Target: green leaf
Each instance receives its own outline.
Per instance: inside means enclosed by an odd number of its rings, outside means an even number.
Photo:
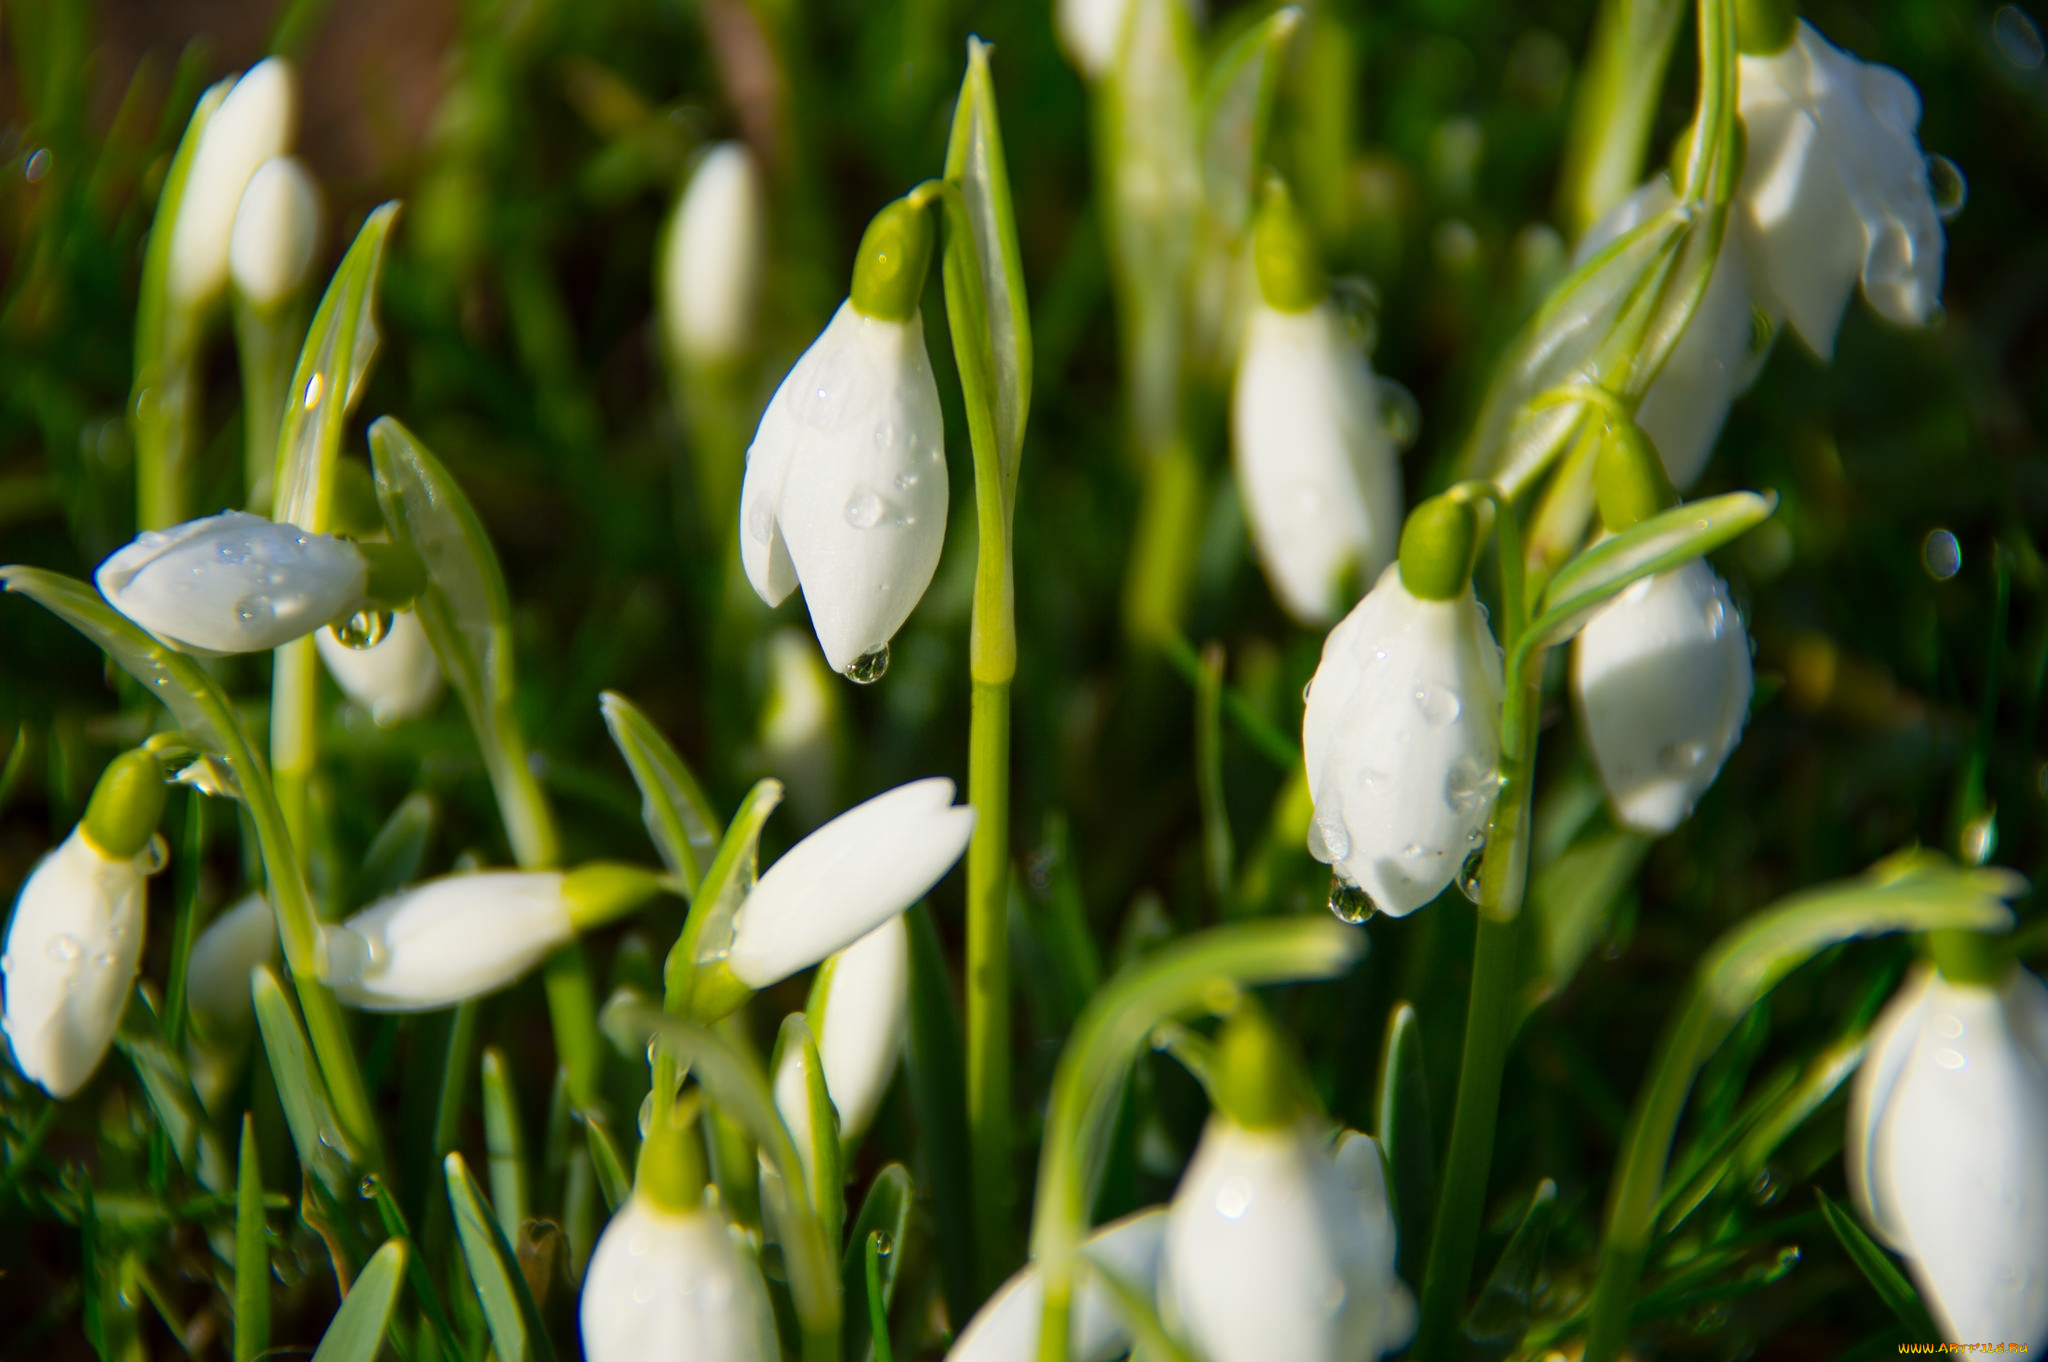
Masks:
[[[1606,827],[1586,835],[1533,873],[1527,899],[1529,926],[1523,958],[1528,962],[1522,1006],[1530,1011],[1565,988],[1572,980],[1611,921],[1613,908],[1632,884],[1652,841],[1624,829]]]
[[[252,1116],[245,1112],[241,1132],[236,1198],[234,1284],[234,1362],[256,1362],[269,1347],[271,1269],[264,1212],[262,1179]]]
[[[1544,594],[1542,609],[1525,634],[1521,649],[1549,647],[1572,636],[1597,609],[1637,580],[1677,567],[1733,540],[1767,518],[1775,508],[1775,499],[1750,492],[1737,492],[1673,507],[1601,542],[1574,557],[1555,573]]]
[[[521,1224],[528,1218],[528,1174],[516,1098],[503,1052],[494,1046],[485,1048],[481,1062],[482,1105],[492,1202],[497,1210],[499,1225],[508,1240],[516,1238]]]
[[[401,1277],[411,1257],[403,1240],[391,1239],[373,1255],[355,1281],[313,1355],[313,1362],[375,1362],[389,1327]]]
[[[450,1359],[461,1357],[461,1351],[446,1310],[422,1255],[408,1252],[405,1263],[405,1277],[438,1340],[441,1353]],[[374,1202],[388,1237],[392,1240],[411,1240],[413,1236],[404,1216],[388,1188],[380,1179],[368,1175],[360,1186]]]
[[[1377,1090],[1376,1137],[1388,1165],[1388,1182],[1397,1230],[1397,1261],[1412,1279],[1427,1256],[1429,1231],[1436,1208],[1436,1175],[1433,1134],[1418,1017],[1412,1004],[1401,1000],[1392,1009],[1383,1041]]]
[[[600,708],[610,734],[629,767],[642,796],[643,819],[655,845],[669,869],[678,876],[688,894],[694,896],[719,840],[719,819],[692,770],[647,717],[628,698],[616,692],[606,691],[600,696]]]
[[[878,1258],[878,1280],[884,1317],[892,1299],[914,1201],[912,1177],[900,1163],[889,1163],[875,1177],[850,1231],[841,1263],[842,1300],[849,1302],[866,1300],[865,1251],[870,1233],[878,1232],[886,1236],[892,1249]],[[843,1355],[846,1362],[866,1362],[875,1355],[873,1333],[867,1311],[848,1307],[844,1312]]]
[[[326,1088],[297,1015],[280,982],[268,966],[259,966],[254,973],[252,992],[258,1026],[301,1167],[338,1198],[348,1182],[342,1151],[342,1139]]]
[[[959,186],[968,216],[982,303],[981,346],[992,394],[994,425],[1007,499],[1013,495],[1022,449],[1032,388],[1033,348],[1016,226],[989,64],[990,45],[970,36],[967,69],[955,109],[945,166],[945,178]],[[949,273],[948,310],[955,306]],[[949,269],[953,250],[948,242]]]
[[[1917,1340],[1931,1342],[1938,1340],[1939,1334],[1934,1322],[1917,1291],[1886,1252],[1867,1235],[1858,1223],[1819,1188],[1814,1188],[1822,1215],[1852,1261],[1878,1296]]]
[[[459,1153],[449,1153],[444,1162],[445,1177],[461,1250],[500,1362],[552,1362],[554,1354],[540,1314],[514,1252]]]
[[[1289,6],[1272,13],[1234,41],[1212,64],[1202,93],[1201,110],[1203,179],[1210,213],[1233,238],[1247,232],[1265,158],[1264,151],[1274,98],[1291,39],[1305,17],[1300,6]]]
[[[1547,1280],[1544,1261],[1550,1233],[1558,1217],[1556,1184],[1550,1179],[1541,1180],[1528,1206],[1465,1321],[1465,1334],[1478,1341],[1499,1343],[1519,1337],[1535,1317]]]
[[[816,1209],[828,1243],[839,1243],[844,1215],[844,1191],[838,1114],[829,1094],[815,1036],[804,1013],[791,1013],[784,1017],[769,1069],[779,1087],[785,1064],[796,1063],[803,1083],[807,1141],[797,1149],[804,1162],[809,1200]]]
[[[735,915],[757,880],[759,839],[767,819],[780,802],[783,791],[780,782],[764,778],[749,791],[726,831],[694,897],[683,929],[664,964],[664,1006],[679,1015],[691,1009],[697,961],[726,949],[731,940]]]
[[[516,859],[523,868],[542,868],[559,860],[552,817],[527,762],[526,744],[513,711],[515,684],[510,602],[499,561],[473,505],[443,465],[400,423],[387,415],[371,424],[369,435],[379,500],[394,541],[413,550],[425,565],[429,579],[414,608],[450,683],[462,700],[484,756]]]
[[[909,1014],[904,1059],[910,1096],[917,1123],[920,1181],[930,1194],[938,1242],[949,1246],[973,1243],[962,1028],[943,950],[928,907],[920,902],[905,915],[910,939]],[[978,1301],[971,1253],[942,1251],[937,1257],[948,1311],[952,1318],[969,1319]]]
[[[586,1121],[585,1127],[589,1152],[601,1193],[610,1212],[616,1212],[631,1194],[632,1183],[617,1149],[603,1125],[594,1121]]]
[[[377,347],[374,305],[385,245],[400,206],[391,201],[371,212],[333,277],[314,316],[286,396],[276,466],[274,519],[311,531],[327,531],[331,522],[341,439],[348,412],[359,399],[364,378]]]
[[[114,1043],[135,1069],[151,1107],[180,1165],[209,1191],[226,1193],[233,1178],[222,1143],[196,1092],[184,1060],[167,1044],[153,1008],[132,999]]]
[[[428,844],[439,819],[439,807],[432,795],[417,789],[400,802],[368,846],[356,877],[357,900],[366,904],[394,893],[418,880]]]

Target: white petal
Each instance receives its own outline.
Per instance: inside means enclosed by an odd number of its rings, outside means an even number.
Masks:
[[[1393,557],[1401,527],[1401,496],[1395,452],[1381,419],[1373,376],[1365,357],[1344,339],[1326,303],[1301,313],[1284,313],[1260,304],[1250,310],[1235,388],[1232,415],[1234,463],[1254,542],[1276,595],[1294,617],[1304,623],[1326,624],[1341,611],[1340,582],[1349,570],[1361,581],[1372,581]]]
[[[366,561],[350,542],[237,511],[227,511],[160,531],[146,531],[102,563],[94,577],[101,594],[123,615],[173,645],[189,651],[222,654],[269,650],[312,632],[363,599],[367,578]]]
[[[1120,47],[1130,8],[1129,0],[1059,0],[1056,13],[1059,37],[1064,48],[1082,74],[1092,80],[1101,78],[1113,70]]]
[[[104,856],[77,830],[39,862],[22,889],[9,926],[0,972],[4,974],[4,1030],[19,1070],[59,1100],[72,1096],[92,1077],[110,1045],[138,972],[145,929],[143,859],[112,860]]]
[[[492,872],[441,878],[388,897],[324,932],[323,947],[329,958],[327,981],[344,1003],[371,1011],[417,1011],[444,1007],[492,992],[515,981],[574,935],[560,872]]]
[[[442,692],[443,677],[430,641],[414,611],[396,611],[385,637],[369,649],[352,649],[340,641],[331,629],[323,628],[315,634],[316,647],[331,676],[350,699],[370,710],[377,724],[387,727],[430,711]]]
[[[1400,916],[1430,901],[1450,883],[1483,836],[1497,790],[1501,658],[1472,594],[1447,602],[1419,600],[1405,590],[1395,563],[1329,638],[1311,688],[1304,723],[1304,755],[1316,811],[1309,850],[1367,893],[1380,911]]]
[[[1578,635],[1573,648],[1573,689],[1590,747],[1618,819],[1628,827],[1655,837],[1672,831],[1711,784],[1739,740],[1753,687],[1748,637],[1719,577],[1697,558],[1679,568],[1638,581],[1610,602]]]
[[[948,1362],[1036,1362],[1043,1307],[1043,1291],[1036,1266],[1028,1266],[1010,1278],[972,1318],[947,1355]],[[1083,1243],[1081,1253],[1147,1297],[1156,1289],[1160,1251],[1166,1224],[1166,1208],[1154,1206],[1100,1228]],[[1076,1362],[1108,1362],[1128,1351],[1132,1339],[1108,1293],[1092,1271],[1084,1267],[1078,1273],[1072,1314],[1070,1356]]]
[[[250,68],[235,84],[209,120],[193,158],[171,238],[168,284],[173,299],[186,307],[203,303],[225,287],[228,279],[231,230],[246,185],[260,164],[287,152],[293,139],[297,117],[296,80],[289,62],[271,57]]]
[[[594,1249],[583,1281],[579,1312],[584,1356],[591,1362],[643,1362],[658,1358],[689,1358],[696,1362],[772,1362],[779,1357],[773,1314],[758,1269],[741,1257],[724,1225],[708,1211],[676,1214],[660,1210],[636,1193],[607,1224]]]
[[[275,307],[306,280],[319,235],[321,200],[317,185],[303,163],[286,155],[264,161],[249,179],[234,217],[229,254],[232,277],[239,292],[260,307]]]
[[[761,276],[765,233],[763,196],[759,173],[744,143],[723,141],[708,150],[693,173],[665,237],[662,265],[662,302],[669,343],[677,355],[699,363],[722,363],[741,357],[751,341]]]
[[[1903,1228],[1891,1222],[1876,1203],[1875,1153],[1879,1120],[1888,1106],[1899,1077],[1918,1042],[1933,976],[1932,969],[1924,966],[1915,971],[1878,1017],[1867,1036],[1865,1056],[1852,1082],[1846,1118],[1844,1146],[1845,1181],[1861,1217],[1878,1239],[1896,1250],[1903,1250]]]
[[[226,1038],[242,1033],[252,1017],[251,971],[257,966],[275,960],[279,948],[273,911],[262,895],[253,893],[218,915],[193,943],[187,966],[188,998],[195,1026],[209,1037]]]
[[[1814,354],[1831,358],[1836,330],[1861,271],[1865,252],[1861,230],[1838,169],[1812,113],[1795,105],[1768,105],[1744,112],[1749,148],[1737,205],[1757,302],[1774,317],[1786,318]]]
[[[791,1044],[784,1048],[774,1076],[773,1095],[778,1113],[787,1129],[798,1154],[807,1183],[815,1178],[814,1134],[809,1096],[810,1070],[802,1046]],[[760,1159],[764,1177],[779,1177],[764,1151]]]
[[[974,810],[951,804],[954,783],[941,777],[906,784],[853,808],[806,837],[765,872],[738,911],[728,965],[735,977],[759,990],[846,947],[910,907],[936,884],[964,853],[973,828]]]
[[[897,913],[835,957],[825,996],[809,1020],[817,1037],[828,1090],[839,1114],[842,1138],[856,1138],[870,1126],[895,1072],[906,1033],[909,962],[908,934],[902,915]]]
[[[799,582],[779,520],[779,504],[803,427],[796,410],[806,392],[814,389],[818,352],[840,323],[838,317],[792,368],[769,402],[747,454],[740,499],[742,563],[751,584],[766,605],[777,606],[795,590]],[[851,311],[842,307],[842,317]]]

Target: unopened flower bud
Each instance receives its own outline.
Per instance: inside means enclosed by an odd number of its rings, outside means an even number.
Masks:
[[[908,933],[900,913],[824,963],[805,1011],[816,1042],[827,1090],[838,1115],[841,1140],[857,1140],[871,1124],[897,1068],[907,1028],[909,956]],[[774,1081],[777,1104],[801,1152],[808,1147],[808,1111],[799,1056],[786,1050]]]
[[[231,234],[244,191],[260,165],[287,152],[295,134],[297,115],[296,78],[288,61],[273,56],[250,68],[234,85],[208,121],[192,160],[172,231],[167,288],[176,306],[199,308],[217,296],[228,284]]]
[[[331,676],[350,699],[369,710],[378,726],[388,727],[427,713],[439,698],[443,687],[443,676],[429,638],[414,611],[400,611],[392,613],[390,626],[382,638],[366,647],[350,647],[329,627],[315,633],[316,647]]]
[[[1156,1290],[1166,1215],[1164,1207],[1152,1207],[1101,1227],[1081,1245],[1080,1252],[1093,1264],[1077,1271],[1070,1318],[1070,1358],[1075,1362],[1110,1362],[1131,1350],[1132,1333],[1109,1290],[1098,1280],[1098,1271],[1106,1271],[1147,1297]],[[1044,1304],[1043,1287],[1036,1267],[1027,1267],[1010,1278],[972,1318],[947,1355],[947,1362],[1036,1362]]]
[[[583,1280],[579,1313],[584,1356],[591,1362],[639,1362],[653,1358],[689,1358],[704,1362],[772,1362],[780,1356],[773,1313],[759,1270],[741,1256],[720,1216],[706,1208],[667,1209],[638,1189],[600,1234]]]
[[[751,345],[765,250],[765,217],[761,177],[749,149],[738,141],[713,145],[697,165],[665,234],[660,265],[662,314],[669,345],[676,356],[695,363],[726,363],[741,357]]]
[[[319,235],[321,207],[319,188],[302,162],[291,156],[278,156],[264,162],[250,177],[234,217],[229,252],[230,271],[237,291],[249,302],[262,310],[276,307],[300,289],[309,275]]]

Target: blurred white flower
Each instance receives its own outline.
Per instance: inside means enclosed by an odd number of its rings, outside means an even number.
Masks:
[[[1028,1266],[1010,1278],[972,1318],[947,1354],[948,1362],[1036,1362],[1044,1301],[1038,1269]],[[1079,1249],[1097,1268],[1105,1269],[1142,1296],[1150,1297],[1156,1289],[1161,1246],[1166,1224],[1166,1208],[1152,1207],[1101,1227]],[[1070,1358],[1075,1362],[1109,1362],[1131,1350],[1132,1334],[1096,1270],[1084,1266],[1077,1270],[1070,1320]]]
[[[1498,789],[1502,659],[1468,583],[1452,600],[1418,599],[1403,585],[1399,562],[1386,568],[1375,587],[1328,636],[1307,699],[1303,733],[1304,759],[1316,813],[1307,840],[1311,854],[1364,891],[1378,911],[1401,916],[1430,901],[1455,877],[1482,840]]]
[[[232,510],[158,531],[145,531],[102,563],[94,577],[100,592],[117,611],[169,644],[200,655],[267,651],[311,632],[364,601],[369,572],[367,561],[350,541]]]
[[[253,1015],[251,973],[256,966],[274,961],[279,947],[273,910],[262,895],[253,892],[215,917],[194,942],[187,964],[187,996],[195,1033],[204,1039],[230,1041],[245,1033]]]
[[[909,962],[908,933],[900,912],[824,963],[807,1008],[807,1019],[816,1041],[827,1089],[837,1113],[841,1140],[856,1140],[870,1126],[894,1075],[906,1033]],[[806,1079],[800,1056],[794,1046],[784,1054],[775,1077],[775,1102],[800,1152],[808,1158],[810,1137]]]
[[[817,650],[797,629],[782,629],[768,640],[769,685],[760,720],[760,750],[765,764],[783,783],[794,811],[809,824],[820,822],[832,811],[838,764],[834,733],[837,699]]]
[[[1950,983],[1928,968],[1911,977],[1874,1025],[1851,1095],[1844,1152],[1850,1190],[1867,1225],[1903,1256],[1945,1339],[2002,1340],[2038,1349],[2048,1344],[2048,1144],[2048,991],[2035,976],[2014,966],[2001,986]]]
[[[759,1270],[740,1255],[724,1223],[709,1210],[664,1210],[638,1189],[606,1225],[592,1253],[583,1282],[579,1311],[584,1356],[591,1362],[644,1362],[658,1358],[688,1358],[696,1362],[774,1362],[780,1356],[773,1314]]]
[[[1130,0],[1058,0],[1056,15],[1058,36],[1069,57],[1084,76],[1093,81],[1107,75],[1115,65],[1130,8]]]
[[[709,149],[695,168],[664,236],[660,265],[660,296],[667,341],[675,356],[696,363],[726,363],[743,355],[751,344],[765,249],[765,216],[761,178],[750,151],[740,142],[720,142]]]
[[[229,247],[230,272],[238,293],[259,308],[274,308],[300,288],[310,271],[320,231],[321,198],[318,186],[302,162],[291,156],[276,156],[262,163],[249,179],[234,216]]]
[[[562,872],[507,872],[449,876],[412,887],[375,903],[337,926],[322,927],[323,977],[343,1002],[366,1010],[399,1012],[437,1009],[492,992],[515,981],[575,934]]]
[[[1354,570],[1358,581],[1372,581],[1395,555],[1401,528],[1402,505],[1396,451],[1384,425],[1369,365],[1324,301],[1300,311],[1284,311],[1260,301],[1251,306],[1234,390],[1232,424],[1235,469],[1255,545],[1276,595],[1292,616],[1306,624],[1327,624],[1342,611],[1340,584]]]
[[[387,727],[428,713],[441,694],[444,679],[430,641],[414,611],[395,611],[385,636],[368,648],[351,648],[339,639],[332,628],[321,628],[315,635],[316,646],[325,665],[343,692],[353,701],[371,711],[376,724]]]
[[[205,305],[225,288],[229,278],[231,233],[244,190],[261,164],[285,154],[294,139],[297,119],[296,77],[289,62],[273,56],[251,67],[234,85],[208,121],[191,162],[171,238],[167,284],[174,305],[191,308]]]
[[[936,569],[944,539],[948,496],[942,417],[918,312],[899,322],[861,314],[849,300],[793,368],[765,411],[748,456],[741,494],[742,557],[750,581],[765,602],[777,606],[800,584],[821,647],[834,670],[867,676],[922,596]]]
[[[1901,325],[1924,325],[1939,305],[1945,241],[1917,131],[1921,107],[1912,83],[1892,68],[1863,62],[1838,49],[1802,20],[1790,45],[1776,55],[1740,57],[1739,106],[1747,135],[1747,153],[1736,203],[1757,301],[1775,318],[1786,318],[1818,356],[1829,357],[1848,296],[1860,278],[1865,295],[1880,314]]]
[[[1584,627],[1573,644],[1572,687],[1592,754],[1619,821],[1644,835],[1660,836],[1674,829],[1713,781],[1740,738],[1753,688],[1749,638],[1720,578],[1700,559],[1641,580],[1624,590]]]

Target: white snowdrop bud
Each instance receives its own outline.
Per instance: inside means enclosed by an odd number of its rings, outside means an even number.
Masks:
[[[841,1140],[856,1140],[871,1124],[895,1072],[906,1033],[909,965],[908,933],[900,913],[824,963],[805,1012],[816,1041],[828,1093],[837,1112]],[[784,1055],[775,1078],[775,1100],[800,1152],[808,1155],[810,1140],[808,1100],[800,1056],[792,1046]]]
[[[742,142],[724,142],[709,148],[693,172],[664,237],[660,265],[662,314],[668,343],[676,356],[692,362],[713,364],[734,361],[746,352],[752,340],[765,251],[765,216],[761,178],[751,153]]]
[[[1784,317],[1819,356],[1830,357],[1841,314],[1858,279],[1873,307],[1893,323],[1923,325],[1939,305],[1945,241],[1917,131],[1921,103],[1910,81],[1892,68],[1862,62],[1834,46],[1802,20],[1790,45],[1772,56],[1741,56],[1737,89],[1748,146],[1737,204],[1757,302],[1775,317]]]
[[[1303,732],[1304,758],[1316,812],[1308,838],[1310,853],[1364,893],[1376,909],[1398,917],[1430,901],[1452,881],[1483,838],[1497,792],[1502,659],[1468,583],[1450,600],[1423,599],[1409,593],[1397,562],[1328,637],[1307,698]]]
[[[1058,36],[1069,57],[1084,76],[1093,81],[1108,75],[1116,63],[1130,9],[1130,0],[1059,0],[1056,12]]]
[[[1851,1191],[1867,1225],[1903,1256],[1945,1339],[2019,1342],[2036,1350],[2048,1345],[2048,1150],[2040,1136],[2048,1126],[2048,989],[2032,974],[2012,966],[2001,984],[1955,984],[1926,969],[1909,980],[1875,1024],[1851,1093],[1844,1155]]]
[[[1572,657],[1572,687],[1593,756],[1619,822],[1646,835],[1660,836],[1674,829],[1713,781],[1740,738],[1753,688],[1749,641],[1723,582],[1702,559],[1694,559],[1681,567],[1640,580],[1612,600],[1576,637]]]
[[[370,566],[356,544],[238,511],[226,511],[159,531],[146,531],[107,559],[94,574],[99,591],[115,609],[172,646],[201,655],[267,651],[309,633],[365,600]]]
[[[768,641],[769,687],[760,722],[760,749],[767,766],[783,782],[794,810],[809,823],[821,822],[831,811],[838,766],[834,733],[837,699],[817,649],[797,629],[778,630]]]
[[[172,231],[167,282],[173,305],[191,308],[205,305],[227,287],[231,234],[244,191],[260,165],[287,152],[295,135],[297,115],[296,79],[289,62],[273,56],[250,68],[234,85],[206,125],[192,160]]]
[[[414,611],[396,611],[384,636],[363,649],[350,647],[329,627],[315,633],[316,648],[330,673],[347,697],[370,711],[377,725],[388,727],[428,712],[440,697],[444,680],[429,638]]]
[[[772,1310],[758,1269],[741,1256],[720,1218],[705,1209],[665,1209],[638,1189],[606,1225],[592,1253],[583,1281],[579,1312],[584,1355],[591,1362],[640,1362],[654,1358],[689,1358],[699,1362],[772,1362],[780,1356]]]
[[[1027,1267],[1010,1278],[973,1317],[947,1354],[948,1362],[1036,1362],[1044,1303],[1042,1283],[1036,1267]],[[1161,1245],[1166,1222],[1165,1208],[1152,1207],[1106,1225],[1085,1240],[1080,1250],[1096,1267],[1107,1271],[1145,1297],[1153,1294],[1157,1286]],[[1091,1267],[1077,1271],[1070,1320],[1070,1358],[1075,1362],[1110,1362],[1131,1350],[1132,1336],[1110,1294]]]
[[[239,293],[258,308],[274,308],[301,287],[310,271],[319,235],[321,202],[318,186],[302,162],[291,156],[279,156],[263,162],[250,177],[234,216],[229,252],[230,274]]]
[[[245,1033],[254,1013],[250,974],[256,966],[274,961],[279,948],[273,911],[262,895],[252,893],[218,915],[194,941],[187,967],[188,1000],[195,1031],[203,1040],[229,1042]]]

